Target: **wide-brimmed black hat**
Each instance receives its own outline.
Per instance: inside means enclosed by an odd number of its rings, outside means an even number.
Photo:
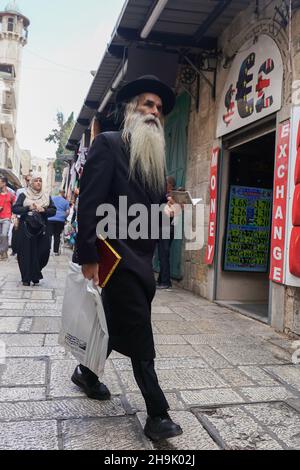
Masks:
[[[157,95],[161,98],[162,102],[163,110],[163,114],[165,115],[169,114],[172,110],[175,104],[175,95],[172,89],[167,85],[161,81],[155,76],[151,75],[144,75],[122,87],[117,94],[116,99],[117,103],[127,102],[134,97],[144,93],[152,93]]]

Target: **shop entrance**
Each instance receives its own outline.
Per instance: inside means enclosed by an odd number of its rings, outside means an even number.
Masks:
[[[272,217],[273,183],[275,147],[275,130],[243,143],[234,145],[224,151],[221,177],[218,255],[216,279],[217,277],[215,296],[216,300],[245,314],[261,320],[267,322],[269,309],[269,279],[270,241]]]

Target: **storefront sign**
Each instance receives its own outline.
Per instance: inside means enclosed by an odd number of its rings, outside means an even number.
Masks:
[[[272,193],[271,189],[258,188],[232,185],[230,188],[230,194],[224,258],[224,263],[223,267],[225,271],[262,272],[267,272],[268,268],[271,215]]]
[[[231,67],[221,99],[221,103],[218,114],[217,133],[217,137],[220,137],[277,111],[281,108],[282,83],[283,79],[283,64],[280,51],[273,39],[266,35],[260,35],[255,43],[251,40],[242,46],[235,58]]]
[[[287,196],[288,167],[289,159],[290,124],[289,120],[279,125],[277,137],[277,143],[275,159],[274,191],[273,206],[272,228],[271,237],[271,249],[270,280],[280,283],[284,282],[285,245],[286,216]]]
[[[217,180],[218,160],[220,151],[219,147],[212,149],[211,165],[210,178],[210,209],[208,231],[208,241],[205,262],[206,264],[210,265],[213,263],[215,247],[216,230],[217,212]]]
[[[293,109],[291,125],[290,153],[288,187],[288,198],[286,248],[285,278],[284,283],[289,286],[300,287],[300,107],[296,105]]]

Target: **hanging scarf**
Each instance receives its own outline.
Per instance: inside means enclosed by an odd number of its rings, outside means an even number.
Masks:
[[[36,174],[34,174],[31,179],[31,181],[28,187],[25,191],[25,195],[24,206],[31,206],[34,204],[37,206],[41,207],[46,208],[49,206],[49,195],[45,193],[42,189],[38,191],[33,188],[32,184],[35,179],[40,178],[40,176]]]

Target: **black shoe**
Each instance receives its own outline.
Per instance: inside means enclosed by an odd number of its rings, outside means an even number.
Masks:
[[[172,285],[168,284],[157,284],[156,289],[169,289],[173,286]]]
[[[145,435],[153,441],[157,441],[174,437],[181,435],[183,432],[181,427],[172,421],[170,417],[166,413],[166,416],[162,417],[154,417],[152,418],[148,416],[144,430]]]
[[[30,286],[30,282],[23,282],[23,284],[22,282],[23,286]]]
[[[111,395],[106,385],[98,381],[91,383],[91,379],[87,373],[82,373],[79,364],[75,369],[75,370],[71,378],[72,382],[83,390],[89,398],[100,400],[106,400],[110,399]]]
[[[32,282],[34,286],[38,286],[39,284],[39,280],[35,281],[32,281]]]

